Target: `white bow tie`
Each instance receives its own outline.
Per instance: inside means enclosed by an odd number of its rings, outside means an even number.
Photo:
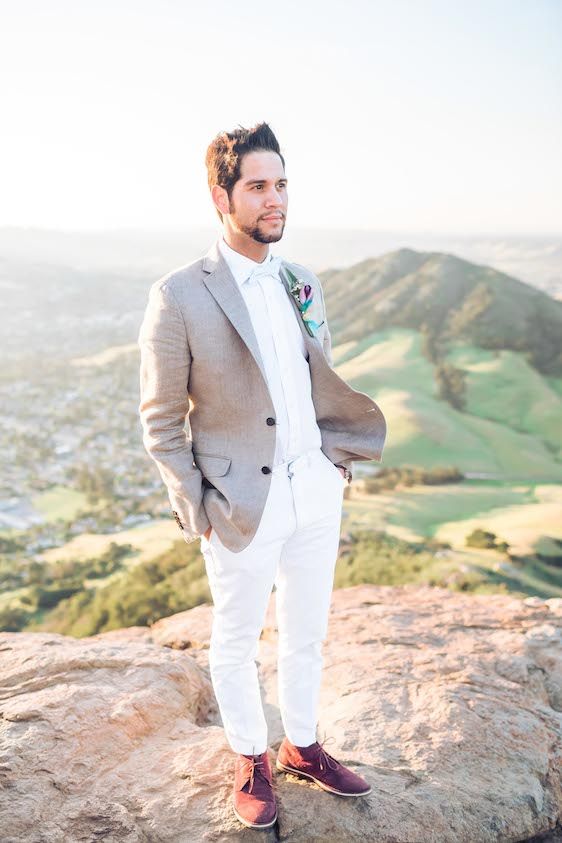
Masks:
[[[252,284],[260,278],[270,277],[272,276],[280,281],[279,270],[283,259],[279,256],[272,257],[255,267],[247,280],[247,284]]]

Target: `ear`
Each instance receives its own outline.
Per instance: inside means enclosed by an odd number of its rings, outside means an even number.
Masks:
[[[230,213],[228,195],[226,189],[218,185],[213,185],[211,189],[211,197],[216,208],[224,215]]]

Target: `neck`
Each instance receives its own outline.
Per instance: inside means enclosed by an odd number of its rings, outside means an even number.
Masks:
[[[256,262],[262,262],[268,257],[269,251],[269,244],[256,241],[242,233],[239,234],[229,230],[223,230],[223,238],[230,248]]]

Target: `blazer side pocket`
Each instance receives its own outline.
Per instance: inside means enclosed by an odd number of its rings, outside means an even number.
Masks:
[[[194,452],[193,457],[202,474],[206,477],[213,477],[224,476],[230,467],[231,462],[231,458],[218,455],[199,453]]]

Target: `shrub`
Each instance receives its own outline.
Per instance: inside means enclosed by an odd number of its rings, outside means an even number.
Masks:
[[[509,546],[507,542],[503,541],[499,541],[494,533],[478,528],[466,536],[465,544],[471,547],[492,549],[507,553]]]

